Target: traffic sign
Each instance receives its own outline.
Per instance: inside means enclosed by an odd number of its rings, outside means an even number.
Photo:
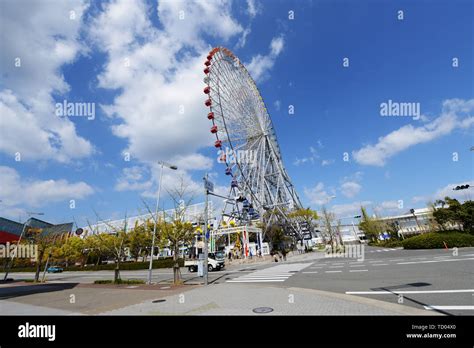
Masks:
[[[212,192],[214,191],[214,184],[210,181],[208,179],[204,178],[204,186],[207,191]]]

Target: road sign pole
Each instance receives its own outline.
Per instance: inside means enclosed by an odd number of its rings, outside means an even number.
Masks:
[[[204,179],[205,197],[204,230],[204,271],[203,269],[204,275],[204,281],[205,285],[208,285],[208,240],[207,236],[208,230],[208,176],[207,173]]]

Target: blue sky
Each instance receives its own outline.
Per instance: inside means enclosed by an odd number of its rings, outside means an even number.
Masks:
[[[226,46],[240,58],[255,79],[274,123],[285,165],[304,205],[319,210],[324,203],[340,216],[353,215],[362,203],[381,215],[401,213],[448,194],[463,199],[471,198],[472,193],[451,191],[453,185],[472,182],[474,105],[473,66],[473,4],[469,1],[250,1],[160,2],[120,1],[87,3],[82,1],[16,2],[9,0],[1,2],[0,161],[0,215],[23,220],[29,212],[44,212],[46,220],[59,222],[75,220],[81,225],[96,219],[95,210],[101,218],[118,218],[144,210],[142,199],[152,204],[157,188],[158,159],[177,163],[180,169],[177,173],[164,172],[164,188],[173,187],[181,176],[197,194],[195,202],[201,201],[201,177],[208,171],[222,193],[229,183],[222,164],[217,163],[202,93],[203,63],[208,51],[216,46]],[[421,114],[418,120],[408,117],[381,117],[380,104],[389,101],[419,103]],[[55,116],[55,104],[62,101],[95,103],[95,118]],[[172,204],[165,193],[162,202],[167,208]],[[349,66],[343,67],[343,58],[349,58]],[[288,18],[288,11],[294,11],[294,20]],[[287,113],[290,105],[294,107],[294,114]]]

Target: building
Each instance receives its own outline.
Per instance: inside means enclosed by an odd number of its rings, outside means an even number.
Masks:
[[[17,242],[25,229],[26,232],[30,228],[40,229],[42,233],[49,234],[68,234],[72,233],[73,223],[55,224],[49,223],[45,221],[32,217],[27,220],[23,223],[16,222],[2,217],[0,217],[0,244],[5,244],[9,242]]]
[[[123,219],[111,220],[102,220],[94,224],[83,227],[84,232],[83,236],[105,233],[113,234],[120,230],[127,229],[133,229],[135,225],[139,225],[143,224],[147,221],[154,221],[153,215],[149,213],[145,214],[132,216]],[[199,222],[203,220],[205,209],[205,203],[198,203],[182,208],[184,212],[182,217],[184,221],[190,222],[197,226]],[[176,215],[176,209],[170,209],[157,213],[161,219],[166,218],[166,221],[172,221]],[[209,220],[212,220],[213,212],[213,206],[212,201],[208,201],[208,212]]]

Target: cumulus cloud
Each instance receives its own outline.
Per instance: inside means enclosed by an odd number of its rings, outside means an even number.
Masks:
[[[370,201],[363,201],[359,202],[354,202],[346,204],[333,205],[329,210],[335,214],[337,218],[360,215],[361,211],[361,206],[367,206],[372,204],[372,202]]]
[[[387,160],[395,155],[416,145],[429,142],[451,133],[457,129],[469,129],[474,123],[474,99],[467,100],[455,99],[450,99],[443,102],[443,107],[440,116],[430,122],[418,127],[408,124],[384,136],[380,137],[375,145],[367,145],[360,149],[353,152],[353,156],[356,162],[363,165],[382,166],[386,164]]]
[[[199,168],[208,168],[209,162],[197,152],[200,148],[209,146],[213,143],[209,128],[209,123],[205,116],[207,110],[204,105],[203,82],[203,71],[205,58],[210,48],[204,43],[203,35],[210,35],[223,42],[242,32],[242,27],[230,16],[231,6],[230,1],[214,1],[210,2],[192,1],[167,1],[158,3],[157,12],[162,28],[154,26],[150,18],[152,10],[143,1],[116,1],[104,6],[104,10],[93,22],[89,35],[107,55],[107,62],[98,78],[100,87],[110,89],[120,89],[120,93],[115,99],[113,104],[104,106],[105,112],[119,122],[111,129],[115,135],[127,140],[128,145],[124,150],[140,161],[150,163],[163,160],[171,162],[174,158],[184,168],[191,167],[185,163],[200,164]]]
[[[279,36],[274,38],[273,38],[270,44],[270,52],[266,55],[258,55],[253,57],[250,62],[246,64],[247,69],[250,73],[252,77],[255,81],[261,81],[269,76],[269,72],[273,67],[275,63],[277,58],[281,53],[283,51],[285,42],[283,36]]]
[[[464,181],[449,184],[443,187],[438,189],[434,192],[430,194],[421,196],[416,196],[412,198],[413,203],[418,203],[422,202],[424,203],[433,202],[439,199],[444,200],[445,197],[455,198],[461,201],[472,200],[474,195],[473,190],[474,184],[473,180],[468,179]],[[467,189],[463,190],[453,190],[456,186],[465,185],[468,184],[471,186]]]
[[[92,194],[94,191],[89,185],[83,182],[70,183],[66,180],[44,180],[22,179],[16,170],[12,168],[4,166],[0,166],[0,197],[3,205],[7,206],[7,208],[20,210],[22,209],[16,206],[22,205],[36,207],[43,206],[52,203],[73,199],[77,200],[82,199]]]
[[[333,192],[330,193],[326,191],[326,190],[323,183],[319,181],[314,187],[310,188],[304,188],[304,193],[306,197],[307,197],[311,204],[318,205],[324,205],[328,203],[333,197],[334,196]]]
[[[60,71],[61,67],[74,61],[79,54],[85,50],[78,41],[83,12],[88,8],[83,1],[74,0],[69,2],[57,2],[51,7],[38,2],[19,3],[12,1],[3,2],[1,6],[0,19],[3,28],[9,28],[0,32],[2,45],[0,52],[0,72],[2,76],[2,88],[0,92],[0,125],[3,133],[0,139],[0,151],[12,156],[20,153],[22,160],[53,160],[66,163],[72,159],[87,157],[93,153],[93,146],[89,141],[78,135],[74,123],[68,119],[60,118],[55,115],[53,95],[67,93],[70,88]]]
[[[353,181],[349,181],[343,183],[340,188],[341,192],[345,197],[352,198],[356,196],[360,191],[362,187],[359,183]]]

